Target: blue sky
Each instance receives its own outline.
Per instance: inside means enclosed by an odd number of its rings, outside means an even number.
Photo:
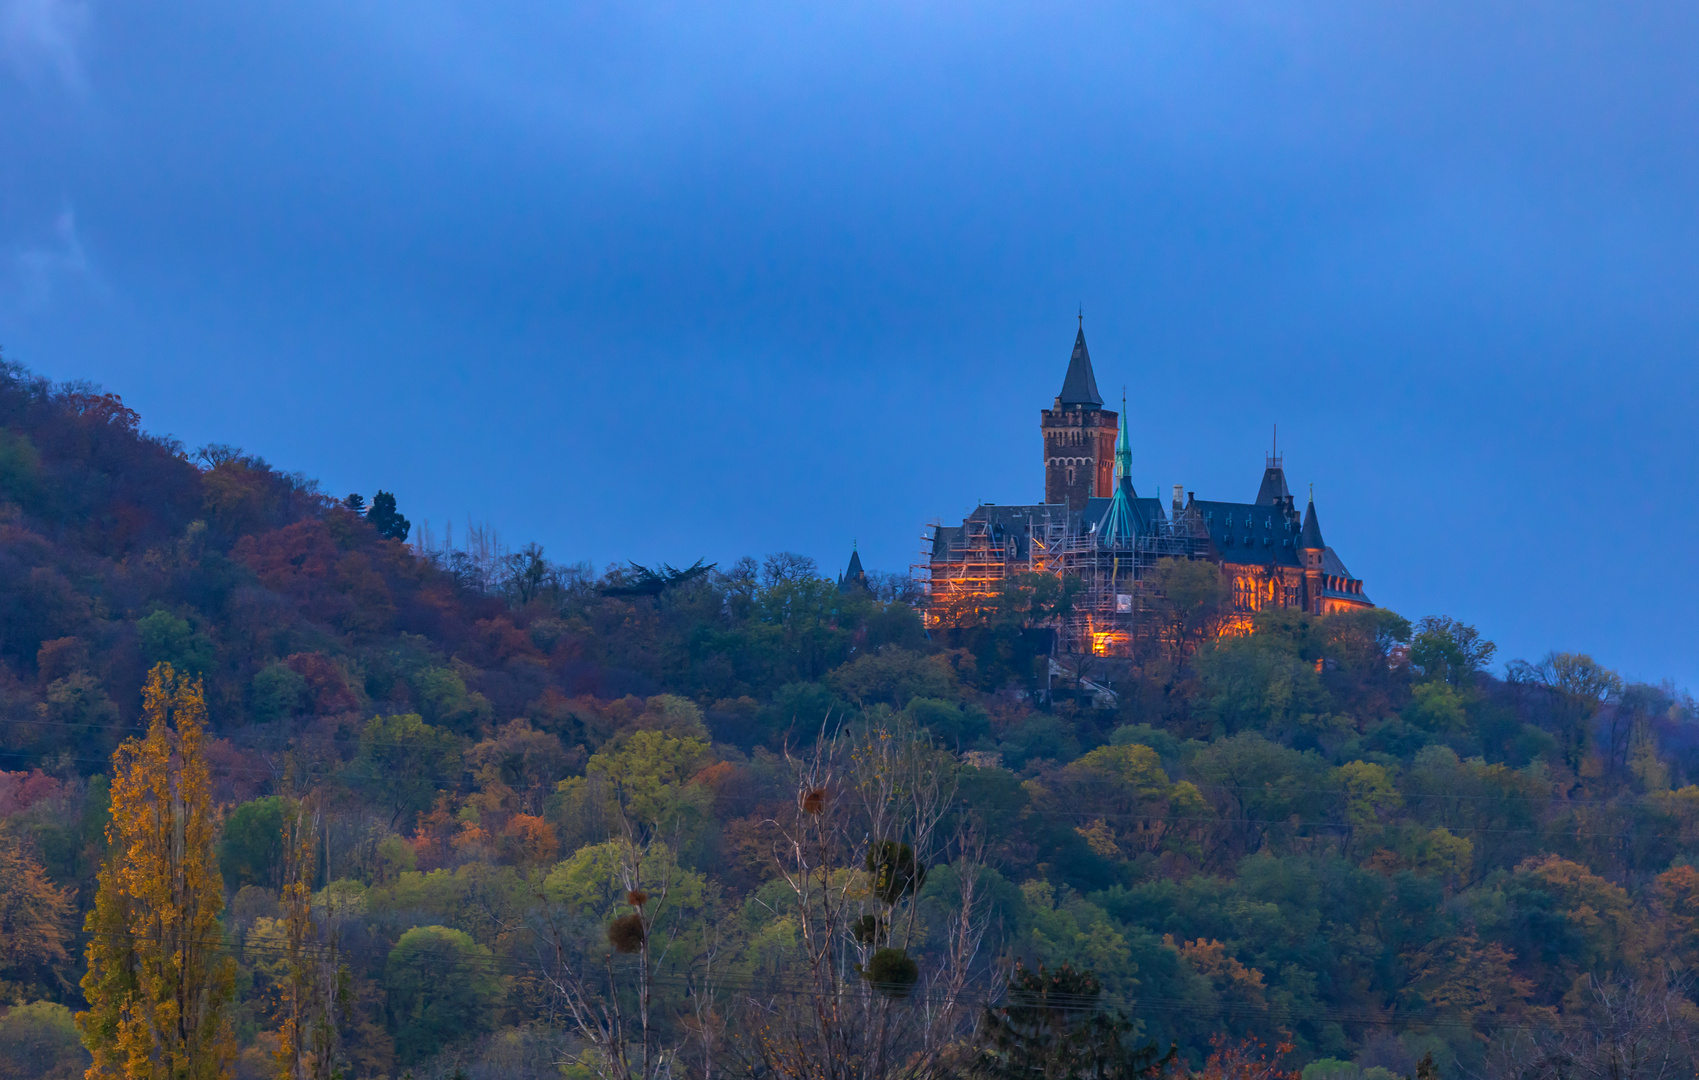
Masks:
[[[898,570],[917,558],[926,521],[1041,495],[1037,412],[1058,391],[1081,303],[1100,385],[1130,399],[1136,483],[1229,500],[1253,496],[1274,422],[1296,491],[1313,482],[1327,538],[1382,605],[1474,621],[1510,657],[1584,650],[1632,677],[1699,685],[1694,646],[1699,311],[1699,9],[1679,4],[1053,3],[635,4],[0,1],[0,349],[41,373],[99,381],[185,443],[232,442],[342,492],[391,488],[414,521],[484,521],[563,560],[685,562],[791,549],[838,568],[856,540],[870,566]]]

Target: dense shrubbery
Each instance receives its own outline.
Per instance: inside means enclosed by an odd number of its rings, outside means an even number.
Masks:
[[[966,872],[991,919],[975,994],[1003,985],[1005,960],[1089,973],[1095,1000],[1134,1019],[1116,1039],[1174,1041],[1195,1066],[1252,1053],[1219,1037],[1292,1043],[1297,1060],[1329,1059],[1320,1070],[1412,1072],[1421,1056],[1479,1066],[1495,1033],[1599,1014],[1602,986],[1677,986],[1699,959],[1699,751],[1693,701],[1669,687],[1630,685],[1581,656],[1488,670],[1494,651],[1468,626],[1377,611],[1319,619],[1276,613],[1245,638],[1209,639],[1208,588],[1175,585],[1171,637],[1196,649],[1078,673],[1116,692],[1095,699],[1036,661],[1033,610],[1067,598],[1013,599],[992,623],[928,637],[899,578],[844,594],[808,560],[786,554],[678,576],[650,589],[639,572],[552,565],[536,547],[515,553],[406,547],[392,500],[378,526],[304,481],[226,447],[196,454],[145,434],[116,397],[47,383],[0,369],[0,868],[0,987],[10,1000],[79,1003],[80,927],[104,850],[108,759],[139,719],[143,676],[156,661],[205,676],[215,799],[228,808],[218,859],[230,898],[222,922],[237,963],[243,1070],[271,1067],[287,872],[281,825],[305,799],[318,823],[308,882],[338,947],[340,1054],[351,1076],[501,1060],[511,1076],[585,1047],[537,1033],[562,1015],[562,999],[537,972],[539,911],[552,911],[598,965],[614,922],[640,913],[646,943],[669,942],[649,990],[680,1033],[724,1022],[700,1007],[714,957],[722,987],[787,986],[805,946],[774,855],[779,823],[811,811],[784,753],[834,729],[919,731],[933,741],[956,794],[946,823],[976,821],[989,847],[983,868],[948,858],[912,878],[918,934],[899,960],[878,914],[865,934],[902,987],[939,942]],[[62,1013],[38,1004],[0,1016],[0,1040],[31,1040],[46,1069],[74,1068]],[[632,821],[665,827],[634,838]]]

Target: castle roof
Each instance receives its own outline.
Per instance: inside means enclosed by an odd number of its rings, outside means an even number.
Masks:
[[[1259,505],[1279,505],[1291,496],[1279,457],[1271,457],[1254,502]]]
[[[1200,516],[1216,552],[1228,563],[1298,566],[1296,530],[1282,509],[1271,505],[1199,500],[1194,499],[1190,505]]]
[[[1344,599],[1363,604],[1371,603],[1366,595],[1360,592],[1353,592],[1334,588],[1331,583],[1333,578],[1341,578],[1350,581],[1356,581],[1333,549],[1329,547],[1324,549],[1322,561],[1322,571],[1327,577],[1327,583],[1323,585],[1322,591],[1324,596]]]
[[[1097,386],[1089,354],[1083,334],[1083,325],[1078,331],[1062,388],[1058,399],[1063,406],[1101,408],[1103,402]]]
[[[1091,497],[1082,510],[1070,511],[1065,504],[981,504],[958,526],[934,525],[934,559],[948,560],[950,551],[979,537],[1012,548],[1011,557],[1024,560],[1030,556],[1030,532],[1031,526],[1065,522],[1069,533],[1102,532],[1116,498]],[[1121,499],[1135,534],[1149,532],[1152,523],[1165,517],[1160,499],[1136,497],[1128,483],[1121,490]]]
[[[845,572],[839,578],[838,586],[840,593],[848,593],[851,589],[858,588],[870,591],[869,584],[860,559],[858,550],[852,549],[852,555]]]
[[[1307,507],[1299,540],[1299,546],[1303,548],[1316,549],[1322,549],[1326,547],[1323,540],[1315,507],[1312,497]]]

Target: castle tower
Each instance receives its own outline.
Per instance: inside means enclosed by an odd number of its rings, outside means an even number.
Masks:
[[[1070,510],[1082,510],[1091,497],[1110,498],[1114,489],[1114,460],[1119,415],[1102,409],[1103,402],[1097,386],[1084,336],[1082,319],[1063,385],[1052,409],[1042,410],[1041,419],[1045,467],[1045,503],[1066,503]]]
[[[1315,507],[1312,490],[1297,545],[1305,580],[1306,608],[1313,614],[1322,614],[1322,594],[1324,582],[1324,557],[1326,550]]]

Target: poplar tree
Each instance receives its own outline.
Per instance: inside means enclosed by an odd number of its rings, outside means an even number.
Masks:
[[[278,1046],[273,1055],[279,1067],[278,1080],[328,1080],[339,1073],[336,1067],[339,1013],[346,1004],[345,968],[339,965],[339,945],[332,911],[325,910],[328,940],[321,940],[319,920],[314,917],[311,885],[318,832],[316,816],[310,816],[306,806],[298,802],[284,825],[283,839],[286,850],[281,900],[287,937],[287,980],[283,987],[282,1018]]]
[[[92,1080],[213,1080],[231,1075],[236,1052],[230,1014],[234,991],[235,963],[221,954],[222,883],[214,852],[217,824],[204,745],[205,704],[201,681],[180,679],[168,663],[153,667],[144,690],[146,737],[129,739],[114,752],[110,818],[105,829],[110,853],[99,875],[96,904],[86,921],[88,970],[81,984],[90,1008],[75,1018],[94,1061],[86,1075]]]

